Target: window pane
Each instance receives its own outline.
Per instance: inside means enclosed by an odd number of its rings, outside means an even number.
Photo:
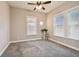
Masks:
[[[68,13],[68,24],[69,28],[68,33],[68,37],[70,38],[79,40],[79,10],[77,9],[73,9],[75,10],[70,10]]]
[[[37,27],[36,24],[37,26],[36,18],[34,17],[27,17],[27,35],[36,35],[37,33]]]
[[[54,20],[54,35],[63,37],[64,35],[64,15],[62,14],[58,15],[57,15]]]

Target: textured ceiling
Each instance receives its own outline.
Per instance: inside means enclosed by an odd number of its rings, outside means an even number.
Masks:
[[[12,7],[16,7],[26,9],[33,11],[33,10],[35,6],[36,5],[29,5],[26,3],[31,2],[36,3],[38,1],[8,1],[9,5]],[[45,8],[45,10],[40,9],[42,10],[35,10],[37,11],[47,13],[49,12],[63,3],[65,2],[61,1],[52,1],[52,3],[44,5],[43,5]],[[42,2],[43,2],[43,1],[42,0]]]

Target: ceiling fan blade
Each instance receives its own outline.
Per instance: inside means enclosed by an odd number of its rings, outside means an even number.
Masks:
[[[26,4],[33,5],[37,5],[34,3],[28,3]]]
[[[43,2],[43,4],[48,4],[52,2],[50,1],[45,1],[47,2]]]
[[[36,10],[36,6],[33,10],[35,11]]]
[[[42,7],[43,10],[46,10],[44,9],[46,8]]]

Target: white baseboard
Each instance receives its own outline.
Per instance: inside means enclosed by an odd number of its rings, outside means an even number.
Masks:
[[[27,39],[23,40],[11,41],[8,43],[14,43],[21,42],[30,41],[37,40],[41,40],[41,38],[35,38],[33,39]]]
[[[0,53],[0,57],[1,56],[8,46],[12,43],[22,42],[27,41],[40,40],[42,39],[40,38],[36,38],[34,39],[24,40],[12,41],[9,42]],[[64,43],[50,38],[49,40],[50,40],[57,43],[67,47],[73,49],[77,51],[79,51],[79,48],[74,47]]]
[[[79,51],[79,48],[74,47],[70,45],[64,43],[56,40],[50,38],[49,40],[53,41],[54,42],[62,45],[72,49],[78,51]]]
[[[0,53],[0,57],[3,53],[7,48],[10,44],[9,42],[3,49]]]
[[[29,41],[40,40],[42,39],[40,38],[37,38],[33,39],[28,39],[24,40],[12,41],[8,42],[8,43],[3,49],[0,53],[0,57],[3,53],[11,43],[15,43],[20,42]]]

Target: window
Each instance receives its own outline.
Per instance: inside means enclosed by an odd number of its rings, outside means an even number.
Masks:
[[[63,14],[59,14],[55,16],[54,21],[54,35],[63,37],[64,35],[64,15]]]
[[[78,9],[76,8],[67,12],[68,20],[68,29],[69,27],[68,34],[69,39],[70,38],[79,40],[79,7]]]
[[[67,11],[65,11],[64,15],[63,13],[61,13],[57,15],[54,17],[54,34],[55,36],[60,36],[60,37],[67,37],[67,38],[70,38],[75,40],[79,40],[79,6],[76,7]],[[65,23],[64,21],[66,21]],[[64,16],[66,16],[64,17]],[[66,17],[66,18],[65,18]],[[66,27],[65,26],[66,26]],[[67,29],[66,29],[67,28]]]
[[[29,16],[27,18],[27,35],[36,35],[37,33],[37,27],[36,24],[37,26],[37,21],[35,17]]]

